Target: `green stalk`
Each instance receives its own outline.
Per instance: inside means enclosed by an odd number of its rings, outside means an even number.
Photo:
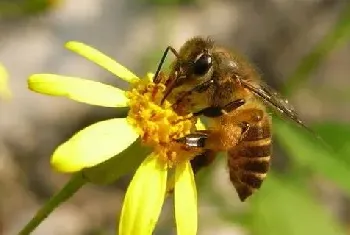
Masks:
[[[73,175],[71,179],[68,182],[59,192],[49,199],[49,200],[35,215],[26,225],[19,233],[19,235],[27,235],[34,231],[41,222],[48,217],[51,212],[61,204],[71,197],[72,196],[87,182],[84,178],[82,173],[78,172],[77,174]]]

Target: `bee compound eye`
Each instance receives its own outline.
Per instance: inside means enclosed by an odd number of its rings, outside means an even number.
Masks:
[[[208,54],[203,54],[197,58],[194,63],[193,72],[195,75],[200,76],[204,75],[208,72],[212,65],[212,56]]]

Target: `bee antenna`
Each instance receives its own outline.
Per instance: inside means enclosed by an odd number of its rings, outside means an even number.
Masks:
[[[164,51],[161,59],[158,65],[154,78],[153,82],[155,83],[159,83],[159,81],[160,81],[158,77],[162,67],[164,63],[168,53],[170,50],[178,59],[179,55],[178,53],[173,47],[169,46],[164,50]]]
[[[176,81],[176,79],[172,79],[168,85],[164,93],[164,95],[161,101],[161,104],[163,104],[163,103],[170,93],[174,86]]]

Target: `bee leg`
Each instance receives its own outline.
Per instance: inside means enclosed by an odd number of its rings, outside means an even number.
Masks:
[[[213,107],[208,107],[201,110],[192,114],[195,116],[199,116],[203,115],[207,117],[218,117],[224,114],[221,107],[217,107],[211,106]]]
[[[191,90],[189,91],[187,95],[189,95],[193,92],[203,93],[205,91],[214,83],[214,80],[211,79],[207,81],[202,83],[195,87]]]
[[[228,113],[235,110],[236,109],[245,104],[245,100],[243,99],[239,99],[235,100],[229,103],[223,107],[223,111],[227,113]]]
[[[214,81],[211,79],[207,81],[202,83],[190,90],[185,92],[173,105],[173,109],[174,108],[180,103],[187,97],[193,95],[191,94],[195,92],[200,93],[202,93],[208,89],[213,83]],[[198,114],[201,115],[201,114],[202,113]]]
[[[195,116],[197,116],[204,115],[204,116],[212,118],[219,117],[232,111],[236,109],[245,104],[245,100],[243,99],[238,99],[229,103],[223,107],[215,106],[208,107],[201,110],[193,114]]]
[[[185,137],[177,139],[176,141],[185,145],[188,147],[203,148],[205,147],[205,142],[208,137],[208,134],[204,132],[197,132],[186,135]]]
[[[185,145],[190,148],[196,148],[211,149],[219,151],[222,151],[237,144],[248,132],[250,126],[248,122],[242,121],[237,127],[233,127],[232,132],[228,135],[222,136],[227,133],[213,130],[205,130],[197,131],[193,133],[189,134],[182,138],[176,140],[177,142]],[[219,117],[225,114],[225,112],[230,112],[245,104],[245,99],[238,99],[232,102],[231,102],[223,107],[208,107],[194,114],[194,116],[203,115],[209,117]],[[221,141],[224,139],[226,141]]]
[[[214,160],[216,156],[216,154],[214,151],[210,150],[205,150],[203,153],[196,156],[190,161],[194,174],[198,173],[197,172],[205,167],[209,166]]]
[[[180,57],[179,56],[178,52],[173,48],[174,47],[168,46],[165,50],[161,59],[158,65],[154,78],[153,82],[155,83],[159,83],[159,79],[158,76],[161,70],[162,66],[164,63],[166,57],[169,51],[171,51],[176,57]]]
[[[231,134],[228,136],[222,136],[222,133],[218,131],[208,130],[197,131],[177,140],[177,142],[184,144],[188,147],[201,148],[212,149],[214,148],[220,150],[224,149],[228,142],[233,145],[237,144],[240,140],[244,138],[249,131],[250,125],[248,122],[242,121],[237,126],[238,131],[236,135]],[[194,114],[194,116],[203,115],[209,117],[219,117],[223,115],[228,112],[230,112],[245,104],[245,100],[241,99],[238,99],[232,102],[231,102],[223,107],[208,107]],[[225,144],[218,141],[223,138],[228,140],[223,142],[227,143]]]

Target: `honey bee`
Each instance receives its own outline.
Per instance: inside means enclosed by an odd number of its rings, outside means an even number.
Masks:
[[[284,98],[262,81],[254,66],[237,53],[233,53],[222,47],[216,45],[212,40],[196,37],[187,41],[178,52],[170,46],[166,49],[158,67],[155,77],[154,82],[159,82],[158,76],[167,54],[170,50],[176,56],[166,82],[166,91],[163,99],[171,102],[175,111],[179,114],[184,115],[191,113],[195,116],[208,116],[209,122],[207,130],[194,132],[177,141],[184,144],[188,147],[203,148],[203,154],[196,156],[191,162],[194,173],[213,162],[217,152],[227,152],[227,164],[229,171],[230,180],[235,188],[241,201],[245,200],[260,188],[269,170],[272,151],[271,118],[267,110],[268,106],[289,118],[303,127],[308,129],[299,118],[294,110]]]

